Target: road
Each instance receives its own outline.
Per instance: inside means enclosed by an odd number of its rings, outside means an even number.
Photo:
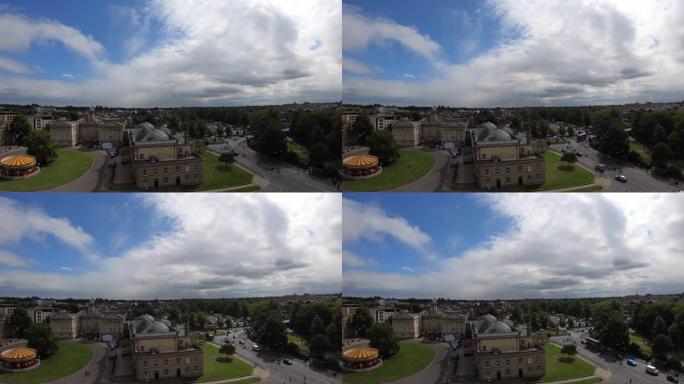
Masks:
[[[578,163],[582,165],[596,174],[596,181],[608,192],[675,192],[680,189],[666,180],[653,177],[648,171],[623,161],[615,159],[611,157],[601,153],[590,147],[586,141],[577,143],[575,139],[568,139],[569,144],[554,144],[549,147],[560,154],[562,149],[573,148],[584,155],[578,158]],[[628,181],[624,183],[616,181],[614,177],[619,174],[619,169],[627,177]],[[602,174],[593,170],[597,164],[604,164],[608,169]]]
[[[453,169],[451,166],[451,158],[447,150],[437,150],[430,148],[423,147],[421,148],[413,148],[419,151],[431,153],[436,159],[435,164],[428,174],[413,182],[392,190],[399,192],[432,192],[449,191],[451,186],[451,182],[453,178]]]
[[[104,191],[108,191],[108,176],[110,171],[108,171],[107,165],[109,161],[104,150],[94,150],[84,148],[78,149],[72,149],[83,152],[88,152],[92,155],[93,161],[91,167],[79,178],[67,184],[55,188],[49,191],[56,192],[81,192]]]
[[[231,330],[233,334],[225,336],[215,336],[214,343],[218,345],[224,344],[227,338],[236,345],[236,352],[241,358],[254,364],[255,368],[259,368],[268,372],[267,377],[261,379],[266,383],[277,384],[288,383],[317,384],[326,384],[341,383],[339,375],[333,376],[329,371],[317,370],[307,365],[305,361],[291,357],[293,364],[289,365],[282,363],[283,355],[262,351],[258,353],[252,350],[251,346],[257,343],[248,339],[244,330],[237,328]],[[243,341],[244,345],[239,344],[239,340]]]
[[[581,342],[588,337],[588,333],[581,329],[569,331],[570,337],[564,336],[553,337],[550,339],[560,345],[575,342],[579,355],[597,366],[597,375],[603,379],[604,383],[611,384],[652,384],[656,383],[664,384],[669,383],[666,379],[666,374],[661,373],[658,377],[650,375],[645,372],[646,361],[637,359],[637,366],[633,367],[626,364],[626,358],[622,365],[613,357],[596,353],[592,351],[587,350]]]
[[[263,179],[268,181],[268,185],[261,191],[270,192],[333,192],[338,190],[329,179],[316,178],[311,176],[304,170],[284,162],[272,159],[260,154],[248,147],[245,138],[237,137],[225,138],[225,144],[214,144],[208,145],[208,149],[216,154],[219,154],[226,151],[233,150],[237,153],[236,162],[253,174]]]

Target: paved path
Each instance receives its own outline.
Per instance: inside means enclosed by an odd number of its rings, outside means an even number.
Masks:
[[[429,345],[437,350],[431,363],[424,369],[410,376],[392,382],[389,384],[420,384],[441,383],[440,379],[444,374],[445,372],[448,373],[448,348],[447,344],[439,342],[434,342],[422,341],[421,344]]]
[[[54,384],[93,384],[99,381],[97,379],[103,376],[108,377],[106,370],[106,363],[105,359],[108,354],[107,348],[101,343],[82,343],[91,348],[94,352],[94,353],[90,361],[81,369],[73,374],[56,381],[50,382]],[[85,372],[90,372],[86,377]]]
[[[69,150],[85,152],[90,153],[93,159],[91,166],[81,177],[67,184],[62,185],[47,191],[54,192],[90,192],[100,190],[106,190],[106,184],[104,189],[102,189],[102,185],[106,183],[106,170],[107,158],[104,151],[97,151],[73,148]]]
[[[432,154],[436,160],[431,170],[425,175],[419,179],[413,182],[391,190],[393,192],[432,192],[441,191],[444,183],[443,180],[449,178],[450,157],[446,151],[439,150],[437,151],[431,149],[421,148],[411,148],[415,150]]]

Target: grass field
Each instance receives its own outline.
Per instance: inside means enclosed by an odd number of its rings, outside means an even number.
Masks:
[[[638,142],[631,138],[630,137],[629,144],[629,149],[638,152],[641,157],[643,161],[650,165],[651,162],[651,157],[650,150],[648,149]]]
[[[394,381],[418,372],[428,366],[434,357],[436,351],[432,346],[411,342],[402,342],[400,352],[393,356],[384,360],[382,366],[372,371],[359,373],[348,373],[343,375],[343,382],[355,384],[376,384]]]
[[[603,190],[603,189],[601,186],[597,185],[592,185],[594,186],[585,187],[576,189],[568,192],[599,192]]]
[[[530,188],[527,190],[546,190],[559,189],[589,184],[594,183],[594,175],[588,171],[575,164],[571,166],[571,170],[566,170],[567,164],[560,161],[561,157],[553,152],[546,150],[543,155],[546,159],[545,170],[545,182],[540,186]]]
[[[431,153],[418,151],[407,149],[400,149],[400,159],[396,162],[388,167],[384,167],[381,174],[372,178],[363,180],[345,181],[342,187],[343,191],[379,191],[393,189],[410,183],[419,179],[428,173],[434,166],[436,159]]]
[[[652,352],[651,348],[640,335],[636,334],[637,333],[630,332],[629,337],[630,343],[635,342],[640,347],[642,351],[650,356]]]
[[[27,179],[10,181],[6,180],[0,180],[0,191],[21,192],[39,191],[44,190],[51,189],[75,180],[87,172],[93,161],[93,156],[89,153],[62,149],[58,149],[58,158],[49,164],[41,167],[40,174]]]
[[[535,381],[538,382],[545,382],[563,380],[584,377],[594,375],[595,367],[575,355],[574,359],[572,363],[562,362],[558,359],[562,356],[560,348],[547,342],[544,346],[546,351],[545,358],[546,363],[545,374]]]
[[[211,381],[248,376],[252,374],[253,369],[251,365],[234,356],[231,362],[225,362],[217,360],[219,358],[225,358],[225,355],[219,353],[219,348],[209,343],[204,343],[201,347],[203,350],[203,358],[204,370],[202,376],[190,382],[197,383]]]
[[[59,348],[56,354],[42,361],[39,367],[27,372],[17,373],[0,373],[0,382],[7,384],[33,384],[49,382],[68,376],[76,372],[85,366],[91,360],[94,351],[89,347],[81,344],[63,343],[59,343]]]
[[[195,191],[219,189],[249,184],[252,182],[253,175],[240,168],[234,164],[230,166],[229,170],[225,170],[225,164],[219,161],[217,156],[205,151],[202,155],[203,159],[203,182],[199,186],[189,187],[184,187],[183,190],[188,191]]]
[[[309,153],[307,149],[297,143],[293,141],[287,141],[287,149],[295,153],[304,163],[304,164],[308,164],[309,158]]]
[[[309,355],[309,348],[304,342],[302,338],[292,333],[288,333],[287,336],[288,338],[288,342],[292,342],[294,343],[298,346],[300,354],[304,357],[308,357]]]

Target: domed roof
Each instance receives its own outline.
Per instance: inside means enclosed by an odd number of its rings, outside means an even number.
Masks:
[[[37,161],[34,156],[26,155],[13,155],[15,156],[10,156],[3,158],[0,162],[3,166],[11,168],[19,168],[30,167],[35,166]]]
[[[477,140],[480,141],[508,141],[513,140],[513,131],[509,127],[499,128],[494,124],[490,122],[486,122],[479,125],[480,129]]]
[[[12,348],[4,351],[0,354],[1,358],[6,361],[13,362],[19,362],[32,360],[37,357],[37,350],[32,348]]]
[[[478,333],[485,333],[488,328],[497,321],[496,317],[490,314],[485,314],[487,315],[482,316],[481,321],[478,327]]]
[[[169,333],[170,331],[169,327],[164,324],[163,323],[158,321],[155,321],[151,323],[141,332],[144,334]]]
[[[154,317],[148,314],[144,314],[135,318],[134,321],[146,321],[151,322],[155,321]]]
[[[494,130],[493,134],[490,138],[490,141],[507,141],[512,140],[512,135],[507,132],[504,129],[498,128]]]
[[[361,362],[370,361],[379,358],[379,350],[375,348],[364,347],[366,348],[354,348],[343,352],[343,356],[344,360],[351,362]]]
[[[379,160],[377,156],[369,155],[357,155],[343,159],[343,167],[350,169],[367,169],[375,167],[379,165]]]
[[[487,334],[505,333],[509,333],[513,331],[512,330],[510,326],[509,326],[505,323],[501,321],[497,321],[491,325],[485,332]]]
[[[135,126],[136,129],[145,129],[150,130],[155,128],[154,125],[148,122],[143,122],[145,123],[141,123]]]
[[[162,141],[166,141],[170,140],[170,138],[168,134],[161,130],[155,128],[145,136],[142,140],[143,141],[147,142]]]

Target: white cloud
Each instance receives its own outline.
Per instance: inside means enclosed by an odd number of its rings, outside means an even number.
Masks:
[[[508,37],[486,51],[474,52],[479,46],[475,36],[464,37],[460,49],[470,58],[464,63],[435,62],[432,76],[422,81],[380,80],[361,76],[345,78],[343,96],[345,102],[372,103],[471,106],[579,105],[621,103],[640,101],[668,101],[681,99],[684,80],[681,74],[684,63],[684,32],[678,27],[684,14],[684,2],[673,0],[654,2],[605,0],[586,0],[573,2],[532,0],[522,1],[487,1],[487,12],[497,16],[502,24],[499,35]],[[358,15],[353,17],[355,22],[372,24],[372,19]],[[374,35],[361,27],[355,27],[359,34]],[[353,41],[363,41],[362,37],[352,36]]]
[[[379,71],[379,69],[375,67],[371,67],[350,58],[343,58],[342,63],[344,70],[358,74],[367,74]]]
[[[61,270],[68,272],[74,272],[74,269],[70,267],[69,267],[64,266],[60,267],[60,271]]]
[[[365,239],[375,241],[381,241],[386,236],[392,237],[397,241],[401,242],[417,250],[425,250],[431,240],[429,236],[421,230],[418,226],[412,225],[404,218],[390,215],[378,207],[370,204],[363,204],[347,199],[343,199],[343,211],[344,223],[342,233],[343,242],[355,242],[361,239]]]
[[[75,77],[73,74],[65,73],[64,73],[63,72],[62,77],[72,79],[76,78]]]
[[[33,69],[21,63],[11,59],[4,57],[0,57],[0,70],[2,70],[20,74],[27,74],[33,72]]]
[[[50,235],[68,245],[80,251],[86,251],[93,242],[93,238],[81,228],[72,224],[68,219],[51,217],[40,210],[34,208],[26,207],[8,198],[0,197],[0,231],[0,242],[9,244],[18,242],[25,238],[36,240],[40,240],[41,236]]]
[[[343,264],[350,267],[354,267],[371,266],[377,264],[377,260],[371,258],[367,258],[361,257],[351,251],[343,250]]]
[[[0,265],[6,265],[12,267],[24,267],[29,266],[35,264],[32,260],[22,258],[18,256],[11,252],[4,250],[0,249]]]
[[[168,0],[155,0],[146,5],[144,15],[120,12],[129,19],[130,26],[138,23],[124,49],[131,57],[121,62],[99,61],[93,68],[95,74],[77,82],[10,77],[0,83],[0,100],[15,102],[37,102],[55,104],[138,106],[230,105],[281,103],[295,101],[333,101],[341,99],[341,2],[322,0],[282,1],[273,0],[195,1]],[[61,39],[71,48],[89,57],[100,58],[101,45],[80,34],[81,38]],[[149,42],[144,17],[154,17],[163,27],[162,36],[154,42]],[[42,20],[33,22],[39,29],[49,25],[55,30],[68,31],[75,36],[77,31],[55,22]],[[5,43],[5,49],[26,49],[29,43]],[[3,15],[6,19],[19,20],[21,25],[29,24],[25,17],[13,15]]]
[[[411,267],[402,267],[401,269],[405,271],[413,273],[414,271],[415,273],[415,269]]]
[[[416,79],[416,76],[412,74],[404,74],[403,77],[405,78],[412,79]]]
[[[428,35],[422,34],[414,27],[401,25],[392,20],[384,18],[372,18],[364,15],[356,8],[345,7],[343,18],[343,49],[347,51],[358,51],[365,50],[371,45],[385,46],[391,42],[395,42],[400,44],[406,49],[429,60],[435,59],[441,48],[439,44],[432,40]]]
[[[638,293],[670,293],[684,291],[684,271],[680,268],[684,247],[681,235],[684,230],[684,199],[678,194],[599,194],[595,195],[577,194],[483,194],[480,199],[491,208],[494,215],[511,222],[510,228],[498,233],[493,233],[485,243],[467,250],[461,254],[426,264],[426,268],[415,274],[381,273],[375,272],[382,264],[371,270],[357,270],[344,276],[343,291],[345,295],[375,295],[405,297],[448,297],[480,299],[534,297],[568,297],[620,295]]]
[[[0,275],[0,290],[17,294],[34,294],[60,297],[71,296],[75,297],[96,296],[123,298],[225,297],[279,295],[291,293],[332,293],[341,291],[341,274],[342,254],[340,237],[341,225],[341,196],[333,194],[158,194],[142,196],[144,204],[154,212],[150,214],[172,225],[134,248],[129,248],[112,258],[102,258],[92,261],[93,268],[87,271],[70,274],[27,272]]]

